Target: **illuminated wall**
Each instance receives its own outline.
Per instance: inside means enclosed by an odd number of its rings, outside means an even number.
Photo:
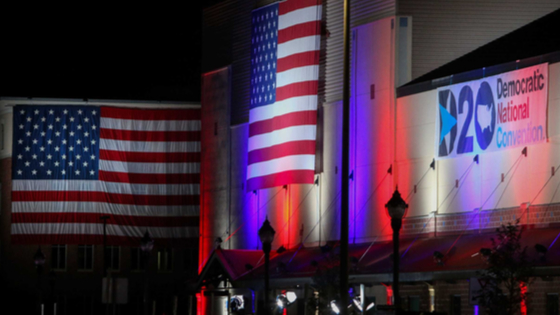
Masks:
[[[436,124],[437,89],[395,99],[395,82],[400,82],[397,73],[407,73],[398,69],[403,59],[401,53],[405,44],[395,23],[401,17],[392,17],[353,28],[352,61],[350,170],[353,176],[350,182],[350,242],[361,243],[390,238],[391,229],[385,206],[396,185],[409,205],[407,218],[425,218],[433,212],[441,215],[468,212],[482,206],[483,210],[512,207],[518,207],[523,203],[541,204],[560,202],[559,184],[560,176],[556,175],[544,186],[551,174],[551,168],[560,166],[560,127],[555,122],[560,120],[560,64],[551,64],[548,71],[549,76],[548,99],[549,142],[528,147],[528,157],[520,157],[522,148],[481,154],[478,165],[470,155],[436,161],[432,170]],[[293,185],[250,192],[245,188],[247,157],[247,123],[226,128],[228,119],[227,104],[223,102],[212,110],[203,111],[214,116],[203,121],[211,125],[203,144],[213,146],[203,167],[210,175],[211,185],[203,178],[203,208],[206,228],[203,232],[204,256],[209,256],[218,236],[223,240],[222,247],[228,249],[260,249],[258,230],[267,216],[276,231],[273,249],[283,246],[290,248],[296,247],[302,242],[308,247],[339,239],[341,156],[342,102],[323,103],[323,117],[322,172],[316,175],[319,185]],[[219,122],[217,135],[214,134],[215,122]]]
[[[551,169],[560,166],[560,128],[556,122],[560,119],[560,63],[549,64],[548,101],[548,122],[549,142],[528,146],[528,157],[522,156],[522,147],[495,152],[487,152],[479,155],[479,164],[473,162],[473,155],[437,160],[435,171],[429,171],[423,180],[421,179],[434,156],[434,142],[436,126],[437,89],[404,97],[397,99],[397,140],[398,184],[403,191],[412,191],[414,184],[420,182],[415,193],[406,201],[410,204],[409,215],[425,215],[437,210],[438,214],[469,212],[477,208],[484,210],[518,207],[523,203],[529,202],[534,205],[560,202],[559,186],[560,176],[551,176]]]
[[[352,93],[351,112],[351,122],[350,169],[353,174],[353,178],[350,182],[350,232],[349,239],[353,244],[375,239],[378,234],[391,234],[390,222],[384,205],[389,199],[393,190],[393,176],[386,171],[393,165],[394,151],[394,126],[395,56],[395,18],[388,18],[357,27],[353,31]]]
[[[322,172],[316,175],[318,185],[292,185],[261,190],[254,192],[246,191],[247,139],[248,128],[246,124],[230,127],[229,134],[221,125],[227,121],[227,102],[219,97],[204,97],[203,108],[207,116],[203,121],[204,126],[211,129],[204,133],[203,145],[211,147],[204,150],[203,168],[206,172],[203,179],[203,223],[205,227],[203,234],[203,256],[208,256],[215,245],[214,240],[219,237],[223,240],[222,249],[257,249],[261,246],[258,236],[258,230],[267,216],[276,233],[273,249],[282,246],[293,248],[303,243],[307,246],[316,246],[330,240],[339,240],[341,160],[342,154],[342,102],[323,103],[323,115]],[[352,86],[351,115],[351,142],[350,153],[353,178],[350,182],[350,238],[352,242],[362,242],[375,239],[379,232],[389,235],[388,219],[384,205],[391,195],[393,188],[393,177],[387,171],[393,163],[394,118],[395,62],[395,32],[392,26],[395,18],[386,18],[354,29]],[[220,72],[213,72],[203,76],[210,84],[203,89],[204,93],[216,93],[223,96],[227,87],[214,77],[226,75]]]

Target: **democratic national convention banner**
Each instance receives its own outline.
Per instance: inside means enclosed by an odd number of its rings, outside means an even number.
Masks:
[[[500,151],[540,143],[547,141],[547,116],[548,64],[538,65],[477,80],[444,87],[438,89],[438,101],[436,123],[435,156],[439,159],[459,156],[465,154],[478,154],[486,152]]]

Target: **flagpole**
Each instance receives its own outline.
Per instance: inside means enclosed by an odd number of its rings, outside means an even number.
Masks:
[[[341,184],[342,188],[341,197],[341,217],[340,221],[341,225],[340,232],[340,292],[341,304],[339,308],[342,314],[347,314],[348,298],[348,265],[349,219],[349,148],[350,98],[350,67],[349,44],[350,22],[350,0],[344,0],[344,37],[343,91],[343,131]]]

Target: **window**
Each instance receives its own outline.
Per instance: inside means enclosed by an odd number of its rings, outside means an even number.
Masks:
[[[107,268],[113,270],[111,271],[116,271],[120,270],[120,247],[116,246],[107,246],[105,251],[105,255],[104,257],[106,264]]]
[[[450,298],[450,315],[460,315],[461,313],[461,296],[459,295],[451,295]]]
[[[172,271],[172,249],[170,248],[160,248],[157,253],[158,269],[158,271]]]
[[[550,294],[547,294],[546,307],[546,314],[549,315],[559,315],[559,296],[557,293],[553,294],[548,293]]]
[[[60,245],[56,244],[51,246],[51,268],[57,270],[65,270],[66,268],[66,245]]]
[[[93,268],[93,245],[79,245],[78,248],[78,270],[92,270]]]
[[[136,271],[141,271],[145,270],[145,261],[143,257],[143,254],[140,248],[131,248],[131,270]]]
[[[4,150],[4,124],[2,121],[1,125],[1,129],[0,134],[1,132],[0,146],[0,150]]]
[[[188,248],[184,250],[184,270],[187,274],[192,275],[196,275],[197,273],[197,249],[195,248]]]
[[[418,296],[409,296],[408,303],[408,310],[411,311],[420,311],[420,297]]]

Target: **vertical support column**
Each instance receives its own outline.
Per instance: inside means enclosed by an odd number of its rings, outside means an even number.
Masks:
[[[340,246],[340,282],[341,314],[344,315],[348,313],[347,304],[348,306],[348,257],[349,227],[349,139],[350,127],[349,125],[350,119],[350,57],[349,53],[350,41],[350,0],[344,0],[344,45],[343,90],[343,131],[342,144],[341,199],[341,217],[340,221],[341,227]]]

